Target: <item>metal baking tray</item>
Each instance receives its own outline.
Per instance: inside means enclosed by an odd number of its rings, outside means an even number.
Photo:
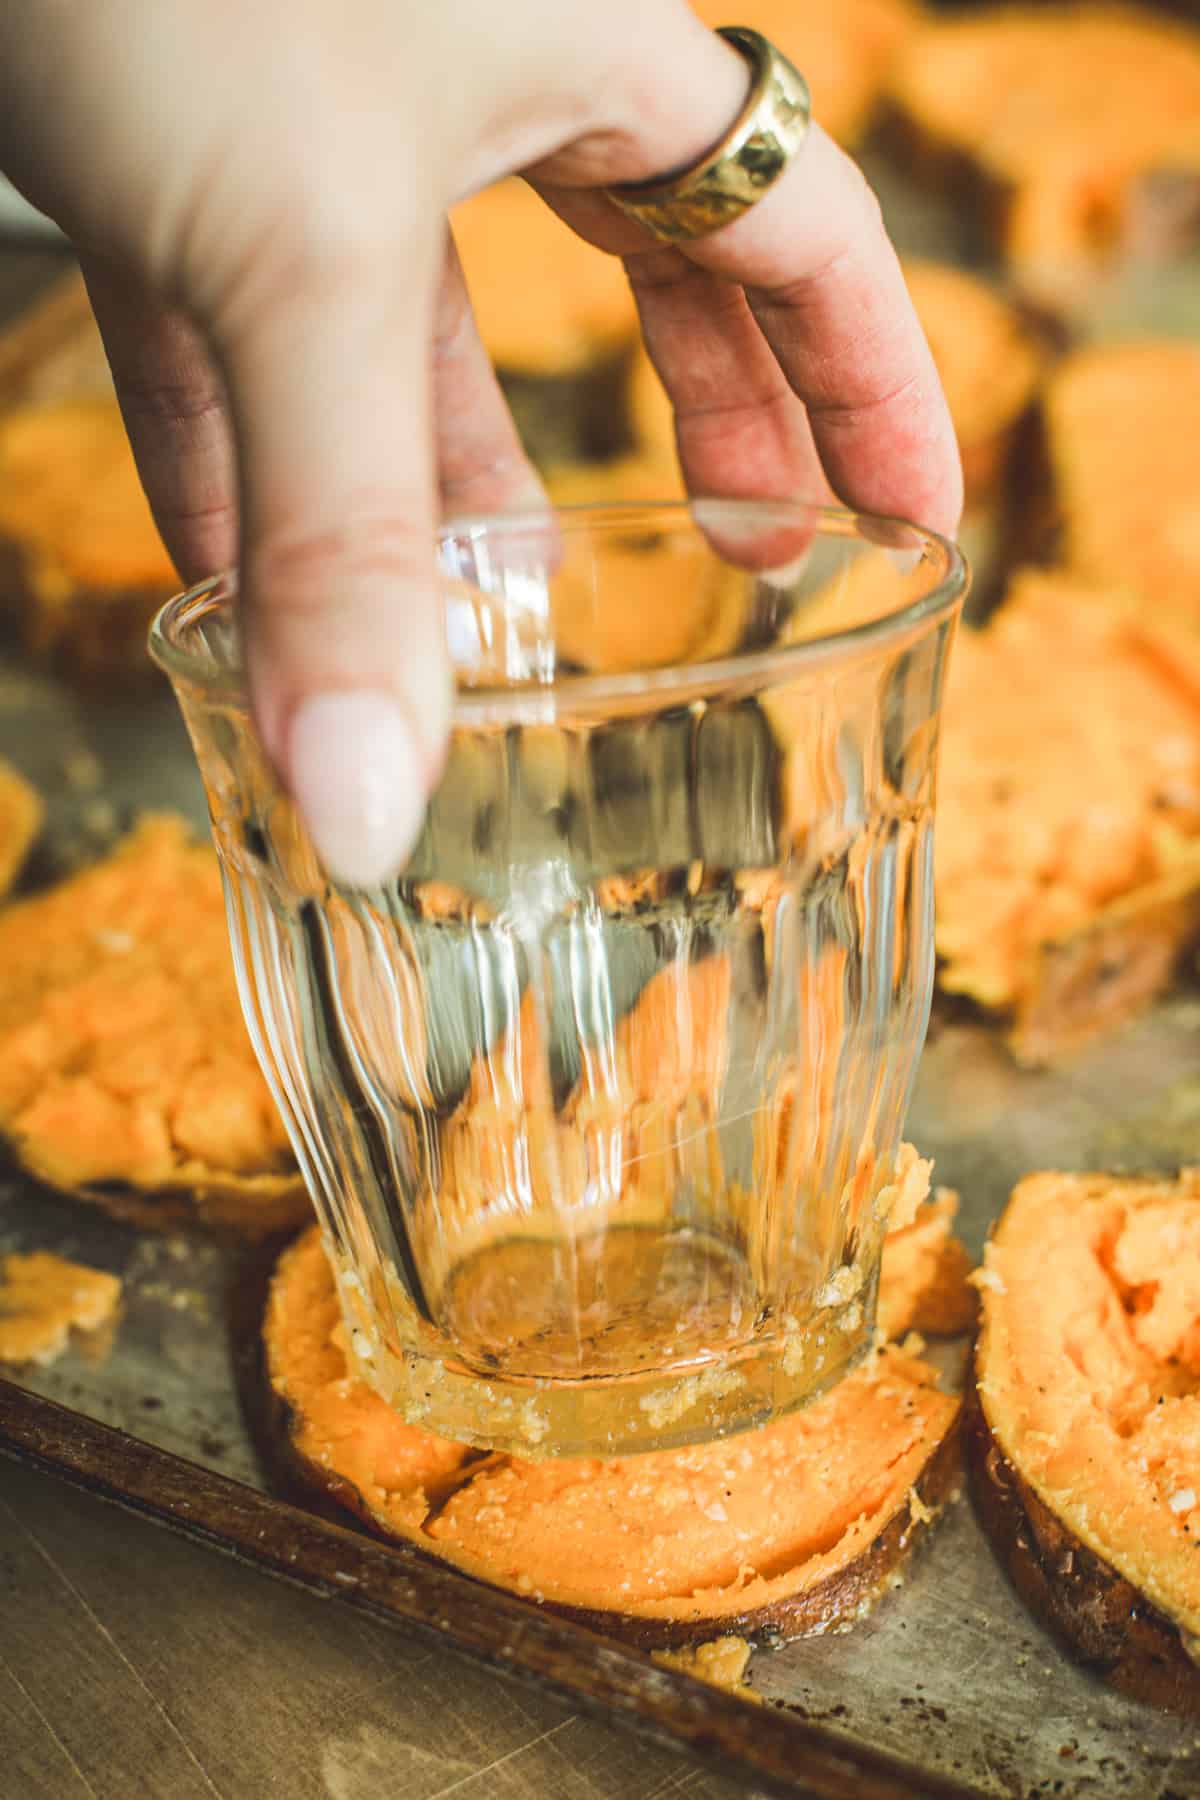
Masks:
[[[1196,1727],[1121,1698],[1072,1665],[1011,1592],[963,1497],[871,1617],[844,1634],[759,1651],[750,1678],[765,1707],[714,1689],[428,1559],[290,1501],[275,1479],[256,1418],[257,1325],[271,1248],[241,1249],[195,1236],[142,1234],[0,1167],[0,1252],[48,1248],[122,1276],[125,1312],[108,1355],[93,1360],[80,1349],[0,1384],[0,1450],[270,1571],[412,1630],[437,1633],[463,1651],[710,1759],[764,1791],[834,1800],[935,1800],[938,1795],[1138,1797],[1160,1800],[1200,1794],[1200,1736]],[[1200,993],[1187,980],[1152,1014],[1053,1073],[1018,1071],[996,1034],[957,1010],[936,1011],[908,1133],[937,1162],[936,1179],[962,1191],[961,1229],[974,1252],[1019,1176],[1037,1167],[1165,1169],[1200,1160]],[[0,751],[28,773],[48,799],[48,824],[28,880],[39,884],[97,852],[140,810],[170,806],[204,822],[202,796],[180,720],[164,686],[119,698],[66,689],[0,641]],[[0,253],[0,315],[24,301],[57,259]],[[932,254],[954,248],[936,211],[917,201],[892,213],[903,243]],[[1165,326],[1196,315],[1196,272],[1154,289],[1153,323]],[[1112,307],[1111,329],[1131,318],[1136,295]]]

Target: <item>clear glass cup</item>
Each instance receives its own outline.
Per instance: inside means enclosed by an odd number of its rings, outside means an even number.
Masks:
[[[399,880],[371,892],[331,884],[255,737],[246,700],[231,578],[210,582],[168,603],[152,628],[152,653],[172,679],[196,750],[222,867],[238,978],[252,1037],[311,1191],[339,1286],[349,1351],[359,1371],[406,1417],[448,1437],[537,1454],[615,1454],[690,1442],[762,1422],[805,1402],[841,1376],[870,1345],[886,1205],[933,986],[932,832],[938,719],[945,668],[968,577],[953,546],[912,527],[791,503],[709,501],[578,509],[461,521],[441,530],[438,551],[457,695],[449,757],[419,842]]]

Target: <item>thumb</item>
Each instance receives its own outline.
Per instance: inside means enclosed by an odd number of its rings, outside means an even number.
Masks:
[[[450,686],[434,561],[429,338],[443,240],[435,228],[419,247],[394,246],[383,267],[351,267],[258,299],[245,322],[227,317],[213,330],[227,379],[239,455],[243,626],[252,705],[263,745],[304,818],[328,874],[351,886],[375,886],[394,875],[419,834],[428,793],[440,769],[449,717]]]

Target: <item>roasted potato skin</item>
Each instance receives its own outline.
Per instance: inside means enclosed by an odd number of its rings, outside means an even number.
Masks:
[[[1200,1669],[1185,1650],[1179,1629],[1110,1565],[1079,1540],[1049,1508],[1007,1458],[989,1428],[976,1388],[966,1404],[964,1426],[966,1456],[972,1500],[1002,1565],[1022,1600],[1079,1662],[1126,1695],[1159,1708],[1200,1717]]]

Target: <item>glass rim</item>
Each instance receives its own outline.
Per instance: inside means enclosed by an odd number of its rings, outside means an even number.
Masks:
[[[788,644],[762,646],[708,660],[602,673],[570,672],[540,682],[455,689],[455,719],[510,716],[563,699],[593,708],[633,701],[686,702],[687,698],[762,680],[780,680],[900,641],[957,609],[969,586],[968,563],[955,541],[935,531],[893,516],[794,500],[692,498],[555,505],[455,516],[436,527],[435,545],[470,534],[494,533],[546,518],[582,522],[644,520],[684,513],[694,524],[697,505],[731,521],[803,516],[817,537],[856,539],[883,548],[907,548],[936,553],[944,562],[940,575],[931,575],[929,589],[903,604],[859,623]],[[216,667],[180,642],[180,634],[213,604],[231,605],[238,588],[237,569],[227,569],[176,594],[160,607],[149,627],[148,648],[153,661],[174,681],[201,690],[208,699],[250,704],[242,666]],[[903,532],[908,543],[887,542]]]

